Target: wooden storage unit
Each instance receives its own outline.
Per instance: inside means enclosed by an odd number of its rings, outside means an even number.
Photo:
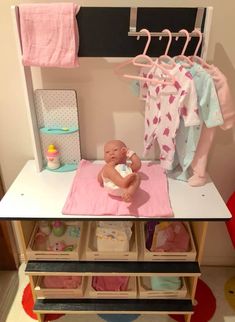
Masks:
[[[140,276],[137,278],[138,282],[138,297],[141,298],[185,298],[187,294],[187,291],[186,280],[183,276],[181,279],[182,285],[180,289],[176,290],[162,290],[156,291],[158,290],[152,290],[150,281],[150,277],[144,276]]]
[[[137,259],[137,251],[140,244],[135,233],[133,257],[128,259],[129,254],[119,258],[122,262],[114,262],[116,257],[100,255],[94,256],[95,248],[88,249],[88,261],[78,261],[79,257],[78,253],[74,254],[68,259],[68,252],[63,259],[59,254],[32,254],[32,246],[27,250],[33,221],[45,219],[74,220],[74,216],[63,216],[61,212],[74,178],[74,173],[53,173],[46,170],[36,174],[35,169],[42,171],[44,164],[44,160],[35,108],[33,93],[34,92],[31,68],[21,64],[24,83],[26,102],[33,138],[33,146],[35,161],[29,161],[23,169],[1,202],[0,209],[0,217],[10,220],[17,220],[16,225],[23,247],[27,264],[26,270],[29,276],[35,304],[34,309],[37,314],[38,321],[43,322],[45,313],[66,313],[70,314],[87,313],[132,313],[183,314],[185,322],[190,322],[193,311],[192,301],[194,300],[198,277],[200,273],[199,265],[202,257],[206,234],[208,220],[225,220],[230,218],[230,214],[212,182],[203,187],[192,189],[183,183],[169,178],[169,191],[174,217],[169,220],[188,221],[192,223],[191,227],[195,245],[190,254],[184,254],[183,260],[178,257],[172,258],[169,266],[168,257],[154,260],[150,255]],[[167,28],[170,22],[165,15],[169,9],[171,18],[173,16],[172,26],[179,27],[177,31],[183,27],[192,29],[196,27],[204,30],[205,51],[201,54],[206,58],[211,20],[212,8],[194,8],[195,4],[189,5],[190,16],[180,7],[175,15],[176,8],[165,8],[157,21],[152,11],[156,12],[150,3],[146,4],[147,8],[130,8],[131,2],[127,2],[124,8],[98,8],[94,7],[82,8],[82,15],[79,19],[81,32],[91,32],[91,47],[83,51],[94,57],[104,56],[103,51],[110,57],[130,57],[130,52],[125,50],[128,46],[120,46],[120,42],[113,42],[114,26],[118,36],[120,26],[122,34],[120,39],[130,44],[135,53],[141,52],[137,49],[145,43],[145,39],[136,40],[136,35],[129,41],[127,36],[129,28],[132,32],[137,26],[137,30],[150,26],[153,31],[156,21],[162,23],[167,22]],[[139,276],[149,276],[156,273],[187,277],[187,284],[188,298],[184,299],[158,299],[147,298],[133,299],[83,299],[68,299],[64,297],[60,299],[39,299],[35,292],[38,275],[61,274],[80,274],[84,276],[95,274],[117,274]],[[94,39],[93,34],[97,29],[84,28],[84,13],[93,15],[100,22],[100,13],[102,13],[102,30],[99,34],[103,40],[102,53],[96,56],[93,49]],[[19,58],[22,62],[19,30],[19,7],[13,7],[14,21],[18,42]],[[113,17],[121,18],[121,23],[111,24],[111,28],[107,28],[111,19],[107,19],[107,13]],[[80,216],[79,219],[104,220],[103,216],[96,218],[92,216]],[[183,18],[188,18],[186,26],[182,26]],[[105,217],[113,220],[118,219],[113,215]],[[140,218],[136,212],[136,220],[146,220],[146,218]],[[110,43],[116,45],[114,50],[109,48]],[[126,216],[123,220],[133,220],[133,217]],[[138,10],[140,14],[137,21]],[[166,220],[161,218],[154,218],[160,220]],[[182,203],[182,195],[185,201]],[[85,22],[89,24],[89,19]]]
[[[137,223],[133,223],[131,240],[130,241],[130,246],[129,251],[117,252],[107,252],[103,251],[103,252],[97,250],[96,242],[95,229],[96,225],[94,221],[90,221],[88,225],[86,244],[85,256],[86,260],[99,261],[137,261],[138,257],[138,249],[137,247],[138,243],[138,239],[137,234],[138,236],[137,227]]]
[[[39,298],[51,299],[66,298],[64,299],[71,298],[80,298],[84,296],[85,278],[86,277],[82,277],[82,279],[81,283],[78,288],[46,288],[43,284],[43,276],[39,276],[36,281],[36,285],[34,289],[36,297]]]
[[[83,314],[88,313],[133,313],[148,314],[152,313],[161,314],[183,314],[185,321],[189,322],[193,311],[192,302],[194,298],[197,284],[197,280],[200,275],[200,263],[202,259],[208,220],[225,220],[232,217],[212,182],[205,187],[193,190],[189,189],[186,185],[169,179],[169,186],[170,196],[175,216],[168,220],[179,220],[190,223],[191,232],[196,250],[196,259],[192,261],[144,261],[141,256],[135,261],[123,261],[56,260],[52,257],[51,259],[29,260],[26,250],[32,235],[36,220],[65,220],[68,224],[74,221],[74,216],[64,216],[57,213],[62,207],[61,200],[65,200],[73,179],[71,174],[53,173],[53,182],[51,178],[52,173],[45,170],[39,174],[35,172],[35,166],[33,161],[29,161],[3,199],[0,204],[0,214],[2,218],[18,219],[15,223],[20,236],[27,261],[26,272],[29,277],[35,302],[34,308],[39,322],[43,322],[45,313]],[[149,298],[147,294],[145,298],[106,299],[98,298],[65,298],[55,299],[51,298],[43,299],[38,298],[35,292],[38,276],[53,275],[75,275],[90,276],[95,275],[150,276],[156,274],[174,276],[179,276],[187,278],[187,298]],[[64,183],[63,190],[58,190],[59,197],[57,203],[51,201],[57,188],[61,183],[62,179]],[[108,217],[95,217],[80,216],[79,220],[104,220]],[[146,221],[146,218],[130,218],[126,217],[122,220],[135,220],[136,225],[140,221]],[[179,194],[184,196],[190,202],[183,206],[179,198]],[[85,236],[80,240],[84,246],[87,233],[85,228]],[[141,250],[139,239],[137,237],[137,251]],[[111,217],[110,219],[117,220],[117,217]],[[32,197],[35,202],[32,207]],[[216,199],[216,204],[210,201]],[[189,217],[189,207],[192,211]],[[15,203],[11,203],[14,197]]]
[[[36,250],[34,246],[35,241],[35,237],[38,232],[39,228],[38,223],[36,222],[33,230],[26,250],[27,258],[30,260],[63,260],[61,261],[67,260],[71,261],[72,260],[79,260],[81,243],[80,242],[82,238],[83,224],[82,222],[66,222],[67,229],[63,236],[59,237],[52,236],[50,240],[49,239],[49,243],[55,243],[59,241],[64,241],[68,245],[74,245],[74,249],[67,251],[42,250]],[[72,228],[74,227],[80,229],[80,234],[78,238],[69,236],[68,229]]]
[[[140,237],[141,259],[142,257],[144,261],[193,261],[196,259],[197,253],[194,241],[189,222],[184,222],[185,228],[187,229],[190,238],[189,251],[185,252],[152,252],[147,249],[145,245],[145,228],[144,221],[143,223],[139,225]]]
[[[86,291],[86,297],[92,298],[103,299],[118,299],[127,298],[125,299],[132,298],[136,298],[137,296],[137,281],[135,276],[130,276],[128,283],[128,286],[126,291],[99,291],[95,290],[92,286],[92,276],[89,276]]]

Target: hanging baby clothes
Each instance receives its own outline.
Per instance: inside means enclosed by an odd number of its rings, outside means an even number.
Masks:
[[[171,171],[174,158],[175,148],[175,140],[176,132],[178,129],[181,116],[183,119],[186,127],[200,124],[198,113],[197,99],[195,86],[191,75],[187,70],[180,65],[176,64],[174,68],[168,71],[176,78],[175,84],[171,85],[154,84],[150,82],[142,84],[144,87],[148,87],[145,110],[144,154],[146,155],[153,145],[153,141],[157,140],[160,148],[160,155],[161,167]],[[162,71],[157,66],[153,66],[150,70],[149,77],[156,77],[160,79],[164,78]]]
[[[226,78],[224,74],[215,66],[212,65],[205,69],[211,76],[213,79],[217,93],[224,122],[224,124],[220,126],[223,130],[227,130],[232,128],[235,124],[235,111],[234,104],[230,89]],[[191,166],[193,170],[193,175],[188,181],[191,186],[200,186],[205,184],[207,180],[207,175],[206,171],[208,156],[210,149],[212,145],[215,134],[215,128],[207,128],[204,124],[202,130],[195,155]]]
[[[215,127],[223,124],[224,123],[220,108],[220,106],[213,81],[210,75],[198,64],[194,63],[192,66],[186,67],[192,76],[195,84],[199,109],[199,115],[201,120],[201,124],[197,126],[185,127],[181,119],[179,128],[177,132],[176,141],[176,152],[174,162],[175,168],[169,175],[179,180],[187,181],[189,177],[189,168],[193,160],[197,146],[200,136],[201,130],[203,123],[208,128]],[[180,166],[180,169],[177,168],[178,162]]]

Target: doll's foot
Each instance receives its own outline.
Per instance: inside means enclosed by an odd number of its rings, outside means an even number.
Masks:
[[[188,184],[193,187],[195,187],[204,186],[208,181],[208,175],[207,175],[203,177],[201,177],[196,174],[193,175],[193,176],[188,179]]]
[[[122,198],[124,202],[131,202],[132,200],[132,196],[129,192],[128,189],[124,191],[122,195]]]

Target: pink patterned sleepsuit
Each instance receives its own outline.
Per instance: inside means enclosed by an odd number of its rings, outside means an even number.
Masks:
[[[175,139],[177,130],[182,116],[186,127],[190,126],[199,125],[200,121],[198,113],[197,98],[195,86],[191,74],[184,68],[181,65],[177,64],[173,69],[168,71],[175,77],[175,85],[168,85],[156,84],[149,82],[144,83],[142,87],[146,89],[145,123],[144,146],[144,154],[146,155],[153,145],[154,141],[157,140],[160,148],[160,154],[161,166],[167,170],[171,170],[175,151]],[[158,67],[155,66],[151,68],[150,73],[155,77],[163,77],[162,72]],[[142,76],[146,74],[143,69]]]

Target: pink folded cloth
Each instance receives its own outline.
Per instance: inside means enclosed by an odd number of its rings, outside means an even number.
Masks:
[[[170,225],[163,229],[156,232],[157,234],[156,238],[154,239],[156,243],[156,246],[153,241],[151,248],[152,253],[153,252],[185,252],[189,250],[190,244],[190,239],[189,234],[184,226],[184,224],[180,222],[172,222],[174,223],[170,223]],[[156,229],[159,226],[156,226],[155,231]]]
[[[123,276],[94,276],[92,279],[92,287],[97,291],[126,291],[128,287],[128,285],[129,277]]]
[[[78,66],[78,60],[77,56],[78,50],[78,28],[76,18],[76,13],[79,11],[80,7],[72,3],[60,3],[38,4],[25,4],[19,5],[21,42],[23,54],[23,65],[28,66],[53,67],[70,67],[70,68]]]
[[[97,175],[103,165],[94,163],[86,160],[81,160],[70,191],[63,209],[62,213],[66,215],[120,215],[122,216],[129,215],[145,217],[171,217],[173,214],[170,204],[167,178],[164,171],[159,165],[152,163],[143,164],[139,172],[141,179],[140,187],[135,193],[131,204],[123,201],[119,198],[110,196],[106,190],[98,184]]]
[[[80,276],[45,276],[43,280],[43,283],[44,287],[48,288],[65,289],[75,289],[80,287],[82,281],[82,277]]]

